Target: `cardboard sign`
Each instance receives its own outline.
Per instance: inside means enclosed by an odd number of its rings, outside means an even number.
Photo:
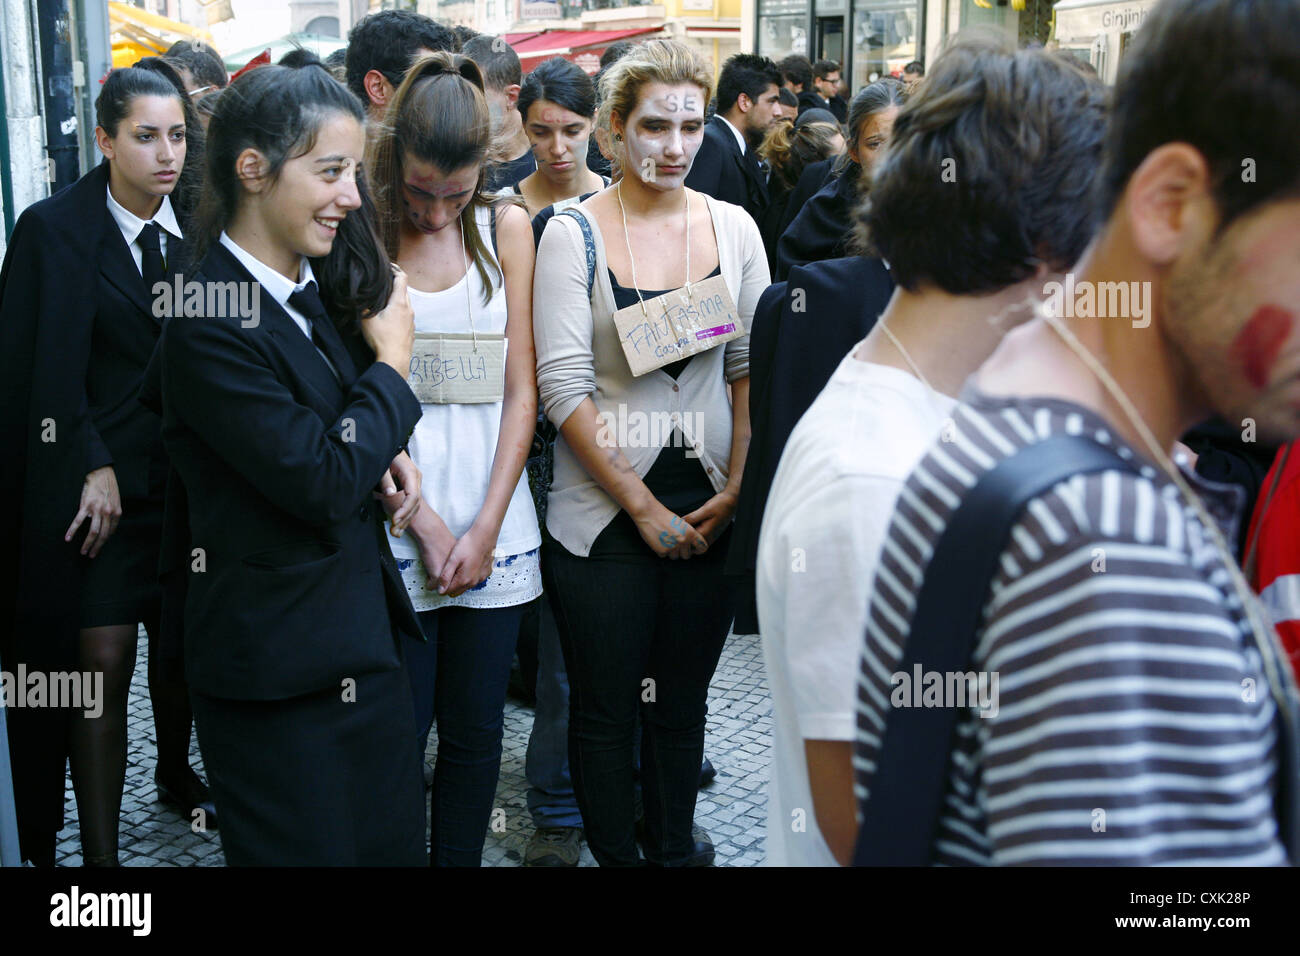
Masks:
[[[469,333],[417,333],[411,355],[409,383],[418,400],[424,404],[488,403],[503,401],[504,393],[506,341],[502,334],[478,333],[476,339]]]
[[[646,300],[644,313],[640,302],[619,310],[613,316],[621,345],[634,377],[717,347],[746,333],[722,275],[717,275],[692,285],[690,293],[683,287]]]

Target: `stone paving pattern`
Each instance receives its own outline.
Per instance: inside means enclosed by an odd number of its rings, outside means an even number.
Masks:
[[[718,771],[717,778],[699,794],[695,821],[709,833],[716,847],[716,866],[754,866],[762,861],[766,818],[766,792],[770,761],[771,707],[758,636],[729,636],[711,687],[705,751]],[[153,776],[156,748],[147,684],[147,647],[142,638],[128,706],[128,765],[122,807],[119,857],[124,866],[222,866],[224,862],[217,833],[195,832],[179,813],[157,802]],[[519,866],[533,829],[526,805],[525,755],[533,710],[512,699],[506,705],[502,763],[495,805],[505,811],[505,831],[488,833],[483,856],[484,866]],[[81,866],[81,851],[71,779],[65,791],[65,829],[59,834],[58,863],[64,866]],[[197,744],[192,742],[192,763],[203,774]],[[584,843],[580,866],[596,865]],[[432,764],[437,729],[426,758]]]

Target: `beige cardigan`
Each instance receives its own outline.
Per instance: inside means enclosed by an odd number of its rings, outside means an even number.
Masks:
[[[716,490],[721,491],[727,480],[733,419],[726,384],[748,376],[748,335],[758,298],[769,283],[768,267],[759,229],[743,208],[706,197],[717,240],[721,274],[736,304],[746,335],[695,357],[677,381],[660,369],[634,378],[621,348],[612,316],[616,310],[601,233],[592,216],[587,216],[596,244],[595,281],[590,301],[587,294],[587,267],[580,225],[564,214],[549,220],[538,248],[533,291],[533,316],[540,396],[546,414],[558,428],[587,397],[591,397],[635,472],[644,478],[673,429],[662,425],[666,413],[681,430]],[[556,442],[554,477],[548,501],[546,528],[569,552],[586,557],[595,539],[621,508],[584,470],[561,434]]]

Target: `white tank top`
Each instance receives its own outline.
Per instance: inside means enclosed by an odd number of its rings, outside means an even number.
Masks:
[[[454,536],[461,537],[473,523],[485,499],[501,426],[502,402],[466,404],[422,404],[422,414],[407,448],[421,472],[424,503],[432,506]],[[507,309],[504,285],[498,285],[485,306],[483,280],[471,257],[467,273],[451,288],[434,293],[409,290],[416,332],[469,332],[468,308],[472,307],[475,331],[499,334],[506,333]],[[497,540],[497,556],[516,555],[541,546],[539,527],[525,472],[520,474]],[[388,537],[394,557],[418,558],[418,549],[410,535],[394,538]],[[492,253],[490,208],[479,208],[475,217],[484,246]],[[489,267],[489,274],[495,279],[497,273]]]

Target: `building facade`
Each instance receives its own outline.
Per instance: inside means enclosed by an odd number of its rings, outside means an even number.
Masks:
[[[898,75],[905,64],[917,59],[926,64],[937,55],[946,37],[966,27],[981,25],[1003,29],[1021,41],[1047,42],[1051,33],[1052,3],[1048,0],[1024,0],[1022,10],[1005,0],[866,0],[743,0],[742,19],[752,24],[753,40],[748,48],[776,60],[792,54],[802,54],[813,60],[828,59],[838,62],[853,91],[883,75]]]
[[[519,54],[525,72],[549,56],[558,55],[573,60],[589,72],[597,71],[600,52],[617,39],[643,39],[655,36],[673,37],[697,48],[718,70],[726,58],[742,49],[743,0],[665,0],[659,3],[644,3],[633,0],[497,0],[511,5],[516,13],[508,31],[492,30],[487,32],[503,32]],[[489,3],[493,0],[475,0],[479,3]]]

